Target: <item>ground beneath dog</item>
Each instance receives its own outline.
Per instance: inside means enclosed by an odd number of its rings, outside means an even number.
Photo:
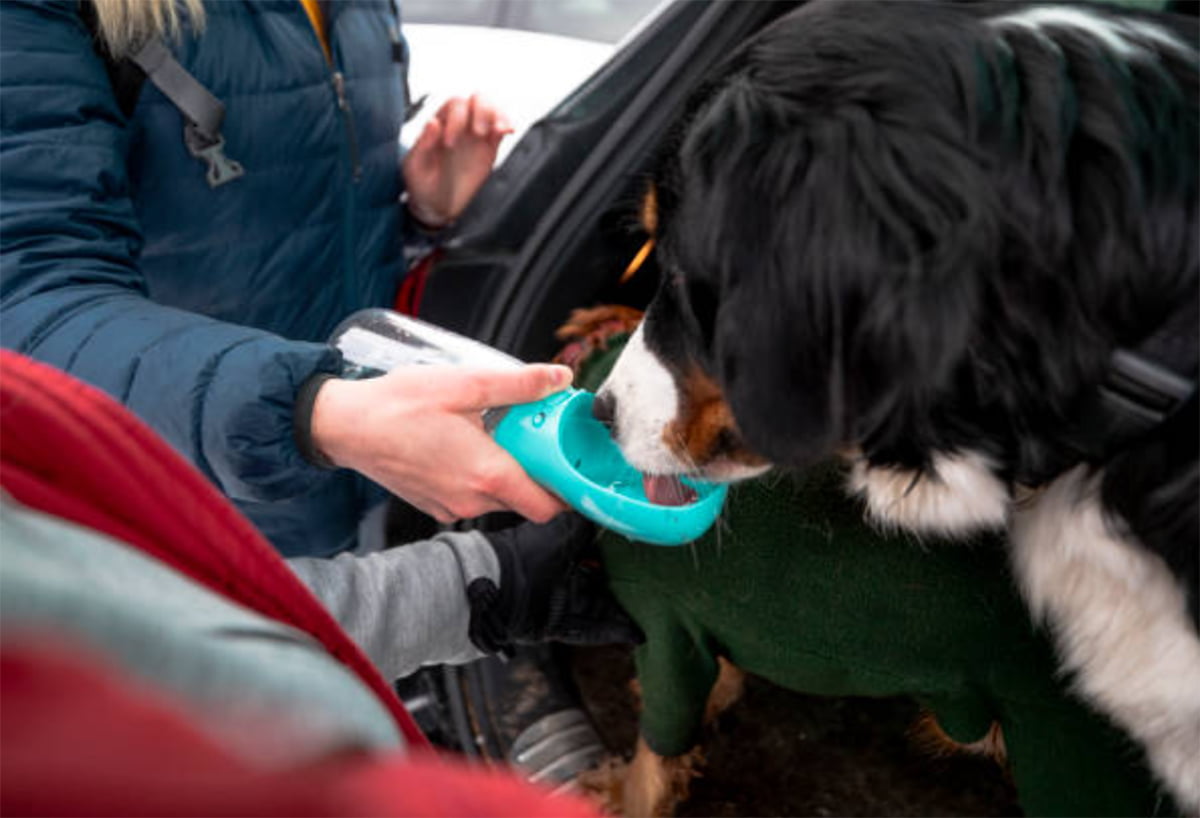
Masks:
[[[693,783],[691,799],[678,810],[680,816],[844,816],[867,815],[926,816],[992,816],[1021,815],[1012,787],[1000,769],[990,760],[974,757],[932,758],[909,739],[908,729],[917,715],[916,705],[906,699],[835,699],[800,695],[751,676],[743,699],[729,709],[709,733],[704,747],[708,761],[703,776]],[[608,747],[631,756],[636,737],[635,701],[628,685],[634,674],[630,651],[622,648],[576,649],[573,668],[581,693]]]

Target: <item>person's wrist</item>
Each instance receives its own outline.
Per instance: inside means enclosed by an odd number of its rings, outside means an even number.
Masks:
[[[441,213],[430,207],[416,198],[407,193],[404,196],[404,202],[411,220],[418,228],[427,233],[434,234],[438,233],[449,227],[453,220],[448,214]]]
[[[348,446],[348,435],[353,425],[346,422],[345,400],[347,390],[353,387],[353,383],[334,376],[326,376],[312,385],[311,405],[308,427],[309,454],[316,458],[314,462],[327,468],[349,467]]]
[[[293,410],[293,433],[295,445],[303,458],[312,465],[325,469],[334,469],[338,467],[327,457],[314,440],[312,424],[316,399],[322,388],[327,382],[336,378],[332,373],[318,372],[307,379],[298,389]]]

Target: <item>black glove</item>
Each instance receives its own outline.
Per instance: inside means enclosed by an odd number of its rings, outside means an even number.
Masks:
[[[485,533],[496,554],[500,568],[500,588],[489,578],[477,578],[466,588],[471,609],[469,637],[478,648],[486,652],[510,652],[514,644],[554,641],[583,645],[644,642],[643,634],[610,593],[595,544],[595,527],[575,513],[566,512],[543,525],[525,523],[513,528]]]

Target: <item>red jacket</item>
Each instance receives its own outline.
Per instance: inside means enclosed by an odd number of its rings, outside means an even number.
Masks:
[[[0,781],[0,810],[5,814],[247,814],[593,815],[582,801],[549,796],[514,777],[463,767],[436,756],[389,685],[260,534],[203,477],[132,414],[100,392],[56,370],[7,351],[0,351],[0,485],[18,502],[118,538],[233,601],[311,634],[370,688],[391,713],[409,746],[409,756],[336,758],[298,770],[258,770],[213,743],[168,696],[138,683],[49,634],[5,635],[0,665],[0,695],[5,711],[0,731],[4,775]]]

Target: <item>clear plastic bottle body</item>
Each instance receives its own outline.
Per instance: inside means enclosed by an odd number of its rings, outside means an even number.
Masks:
[[[369,308],[355,312],[339,324],[330,336],[329,343],[343,354],[342,377],[348,379],[366,379],[380,376],[398,367],[411,366],[459,366],[464,368],[508,371],[518,369],[525,365],[521,360],[480,342],[421,320],[383,308]],[[482,412],[485,429],[491,434],[510,407],[493,407]]]
[[[342,353],[344,361],[343,377],[353,379],[374,377],[401,366],[428,365],[447,365],[481,369],[512,370],[524,366],[522,361],[485,344],[418,319],[381,308],[371,308],[355,312],[336,327],[328,341]]]

